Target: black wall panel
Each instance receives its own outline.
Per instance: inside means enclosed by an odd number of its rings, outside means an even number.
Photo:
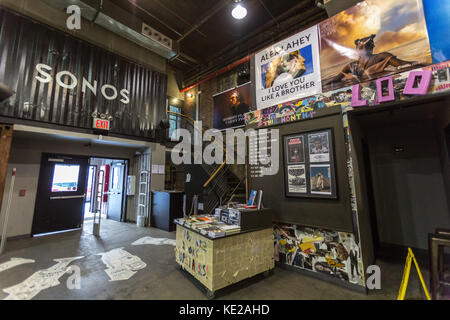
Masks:
[[[342,116],[339,107],[337,108],[330,108],[317,113],[316,117],[312,119],[285,124],[270,127],[267,129],[279,129],[280,140],[282,136],[287,135],[330,128],[333,128],[334,134],[334,147],[336,179],[338,199],[325,199],[291,198],[286,197],[284,193],[283,149],[280,141],[280,167],[277,174],[273,176],[267,176],[260,178],[252,178],[249,171],[249,189],[259,190],[263,190],[263,203],[265,207],[273,209],[275,221],[329,229],[338,231],[353,232],[353,222],[350,201],[350,194],[348,182],[348,175],[345,142]]]
[[[111,133],[149,138],[151,130],[165,117],[167,82],[167,75],[152,71],[129,61],[119,56],[68,35],[64,33],[4,10],[0,10],[0,80],[17,93],[7,101],[0,105],[0,116],[11,117],[82,128],[92,128],[93,114],[111,117]],[[56,83],[56,75],[61,71],[68,71],[77,78],[78,84],[73,90],[64,88]],[[38,81],[35,77],[42,75],[35,69],[38,64],[46,64],[53,69],[47,72],[51,75],[52,81],[45,83]],[[102,85],[111,85],[117,89],[117,98],[113,100],[106,99],[101,92]],[[95,94],[88,89],[82,92],[83,77],[93,85],[96,79],[98,87]],[[120,91],[124,89],[128,90],[129,104],[121,102],[122,97]],[[69,76],[63,76],[63,82],[67,84],[73,83]],[[106,89],[107,95],[111,96],[115,92],[111,89]]]

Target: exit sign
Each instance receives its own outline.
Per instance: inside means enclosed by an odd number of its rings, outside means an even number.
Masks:
[[[108,120],[98,118],[94,118],[93,121],[93,128],[96,129],[101,130],[105,130],[109,131],[110,129],[110,121]]]

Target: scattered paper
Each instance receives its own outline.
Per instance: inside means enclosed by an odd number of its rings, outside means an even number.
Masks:
[[[102,256],[102,261],[108,268],[104,270],[108,275],[110,277],[110,281],[115,281],[128,280],[135,274],[137,270],[141,270],[147,266],[138,256],[133,255],[126,251],[122,248],[118,248],[107,252],[98,254]]]
[[[76,257],[57,259],[53,260],[58,263],[47,269],[40,270],[36,272],[21,283],[2,290],[9,295],[3,300],[30,300],[43,290],[60,285],[59,278],[69,271],[68,266],[73,261],[84,258],[83,256],[80,257]]]
[[[155,238],[148,236],[147,236],[133,242],[132,245],[136,246],[137,245],[169,245],[176,246],[176,240],[165,238]]]
[[[1,264],[0,265],[0,272],[7,270],[20,265],[29,263],[33,263],[36,261],[31,259],[17,258],[11,258],[10,261],[5,262]]]

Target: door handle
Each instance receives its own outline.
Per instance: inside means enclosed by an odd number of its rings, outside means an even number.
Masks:
[[[83,195],[71,196],[62,196],[50,197],[50,200],[57,200],[74,199],[85,198],[86,195],[84,193]]]

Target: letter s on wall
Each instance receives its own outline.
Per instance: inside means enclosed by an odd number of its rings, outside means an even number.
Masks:
[[[42,75],[42,77],[37,75],[35,78],[42,83],[48,83],[52,81],[52,76],[48,73],[44,71],[44,69],[50,72],[52,69],[53,68],[45,64],[37,64],[36,67],[37,72]]]
[[[120,91],[120,95],[124,98],[119,101],[125,104],[129,104],[130,100],[129,101],[129,96],[127,96],[131,93],[128,90],[124,89],[123,89]]]

